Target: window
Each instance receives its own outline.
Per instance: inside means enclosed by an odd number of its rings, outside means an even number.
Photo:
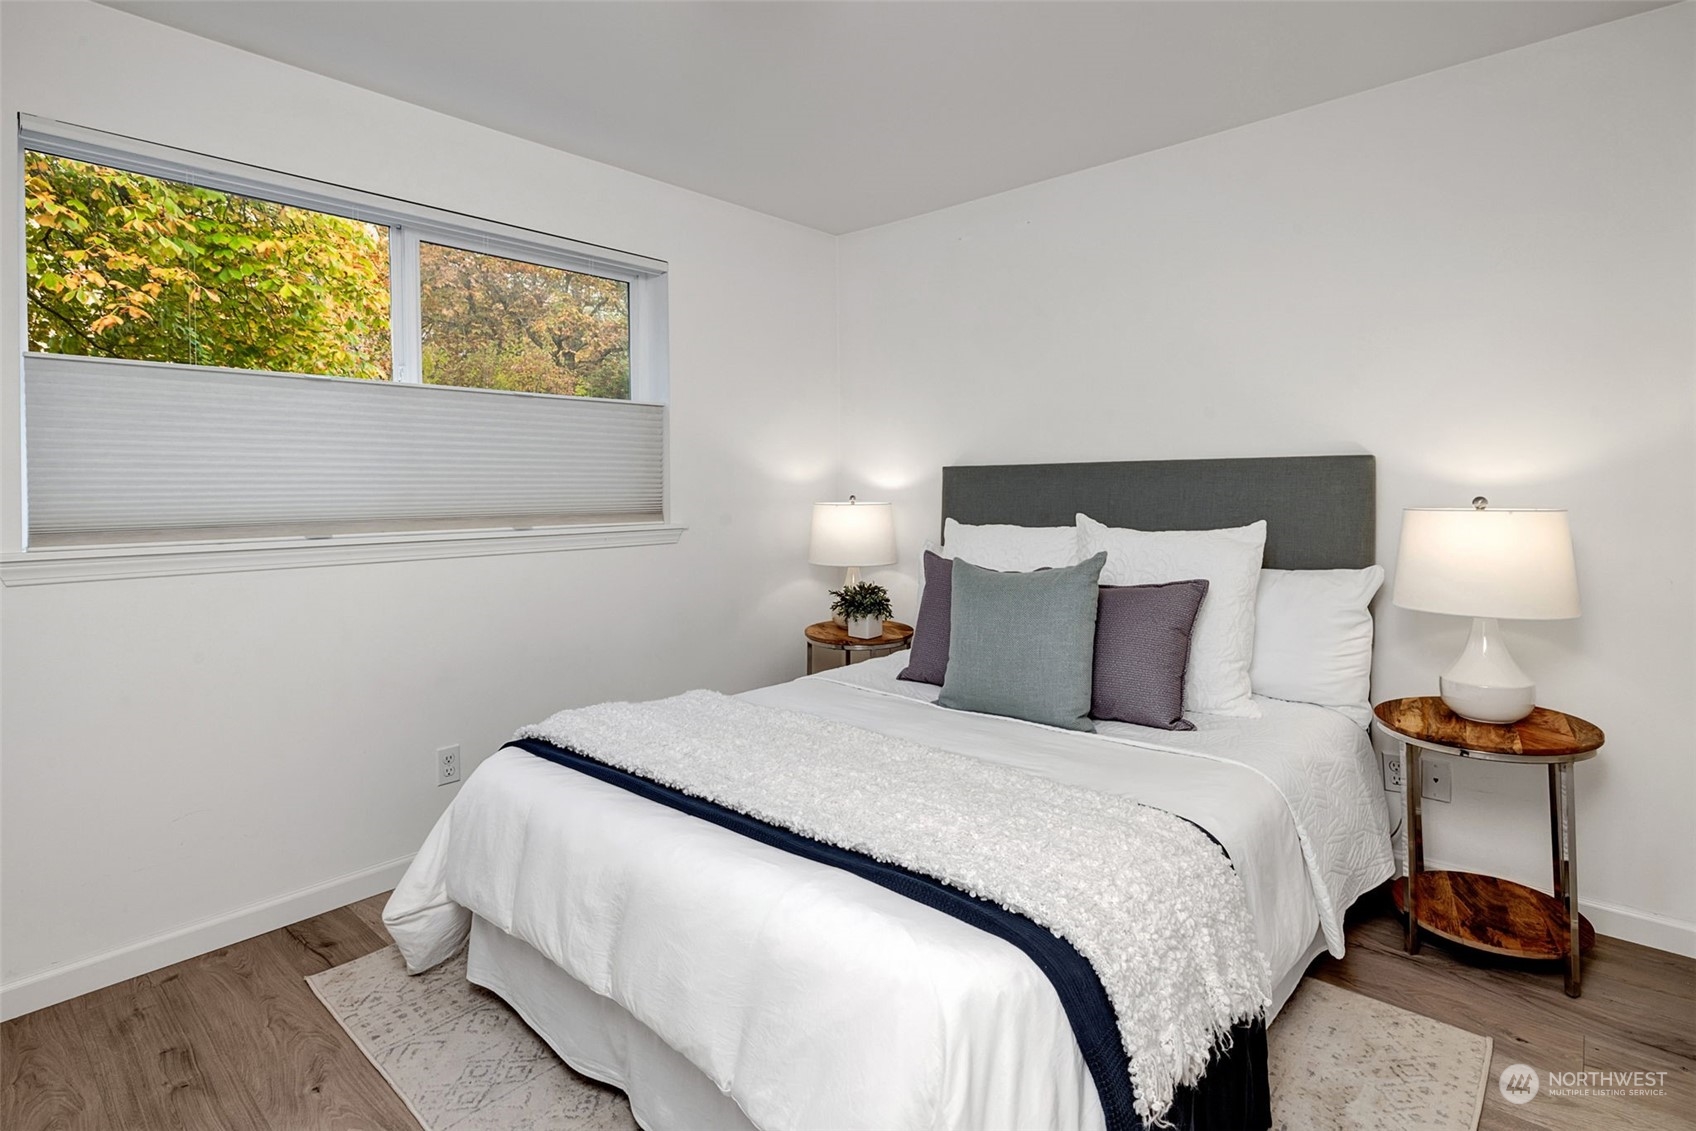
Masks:
[[[437,244],[421,243],[419,253],[422,327],[422,379],[427,383],[550,394],[629,399],[629,283]]]
[[[388,227],[26,149],[24,156],[26,263],[29,350],[47,353],[388,380],[392,376]]]
[[[24,363],[27,546],[30,551],[244,542],[351,541],[509,537],[605,531],[665,524],[666,264],[654,260],[74,127],[22,120],[28,351]]]

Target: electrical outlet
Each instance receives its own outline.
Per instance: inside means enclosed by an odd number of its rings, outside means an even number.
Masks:
[[[1399,792],[1404,789],[1403,768],[1403,762],[1401,753],[1382,753],[1384,785],[1385,790]]]
[[[457,784],[461,778],[461,753],[460,746],[454,745],[437,749],[437,786]]]
[[[1421,796],[1425,800],[1447,803],[1451,801],[1451,780],[1448,759],[1434,758],[1428,760],[1423,760],[1421,765],[1422,775]]]

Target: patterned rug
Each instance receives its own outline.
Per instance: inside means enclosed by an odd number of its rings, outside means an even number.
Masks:
[[[1316,1131],[1320,1129],[1377,1128],[1386,1130],[1475,1131],[1486,1091],[1492,1051],[1491,1039],[1308,977],[1304,980],[1267,1033],[1275,1131]]]
[[[624,1094],[572,1071],[496,996],[466,982],[464,954],[419,977],[408,977],[393,946],[306,979],[316,994],[428,1131],[636,1131]],[[1389,1131],[1472,1131],[1476,1128],[1491,1054],[1491,1040],[1308,978],[1268,1034],[1275,1129],[1299,1131],[1371,1127]]]

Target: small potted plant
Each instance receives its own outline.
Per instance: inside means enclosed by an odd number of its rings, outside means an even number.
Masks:
[[[861,582],[830,591],[833,597],[832,612],[840,615],[846,623],[849,636],[858,639],[872,639],[883,635],[883,621],[892,617],[892,609],[886,589],[875,583]]]

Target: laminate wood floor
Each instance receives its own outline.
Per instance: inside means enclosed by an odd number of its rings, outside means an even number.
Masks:
[[[388,945],[379,915],[387,896],[377,896],[0,1025],[0,1127],[6,1131],[172,1129],[211,1131],[418,1128],[404,1106],[312,994],[303,977]],[[1696,962],[1603,937],[1586,962],[1583,998],[1566,999],[1558,971],[1483,959],[1431,943],[1415,958],[1401,953],[1400,928],[1386,897],[1376,894],[1351,918],[1347,959],[1319,959],[1312,974],[1326,981],[1495,1038],[1495,1054],[1480,1127],[1488,1131],[1577,1131],[1696,1127]],[[1495,1086],[1497,1072],[1518,1061],[1546,1071],[1666,1071],[1666,1096],[1538,1097],[1522,1107],[1506,1103]]]

